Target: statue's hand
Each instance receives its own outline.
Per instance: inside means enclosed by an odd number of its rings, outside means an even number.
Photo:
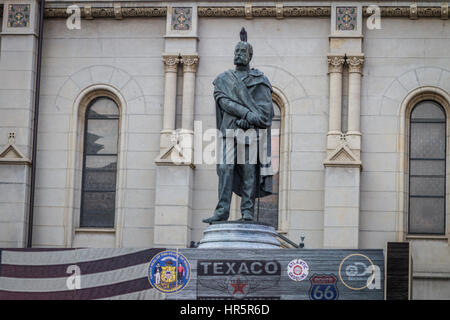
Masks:
[[[246,130],[250,128],[250,125],[248,121],[243,119],[238,119],[236,122],[237,126],[242,129]]]
[[[257,125],[259,122],[259,116],[254,113],[250,111],[250,112],[247,113],[246,118],[247,122],[252,125]]]

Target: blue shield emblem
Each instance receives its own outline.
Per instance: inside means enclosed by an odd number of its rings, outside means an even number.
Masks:
[[[310,278],[311,286],[309,291],[309,295],[311,300],[337,300],[339,294],[336,286],[337,278],[332,274],[327,274],[321,275],[315,274]]]

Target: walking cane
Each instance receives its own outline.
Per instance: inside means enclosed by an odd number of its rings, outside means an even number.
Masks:
[[[260,203],[260,182],[261,184],[260,177],[260,168],[261,167],[257,166],[257,186],[258,202],[257,213],[257,217],[256,221],[259,222]],[[259,137],[259,130],[257,130],[257,135],[258,157],[259,155],[259,146],[260,148],[259,142],[260,144]]]

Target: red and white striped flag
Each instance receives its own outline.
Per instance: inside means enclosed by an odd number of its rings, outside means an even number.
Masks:
[[[148,279],[148,269],[150,261],[157,253],[165,249],[97,248],[87,249],[0,249],[0,300],[14,299],[27,300],[55,299],[59,300],[72,299],[164,299],[164,295],[152,287]]]

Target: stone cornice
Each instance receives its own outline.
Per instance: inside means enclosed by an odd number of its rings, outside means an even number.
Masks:
[[[81,11],[81,18],[87,19],[98,18],[114,18],[118,19],[130,17],[165,17],[167,13],[167,7],[121,7],[116,5],[115,7],[80,7]],[[66,12],[66,8],[45,8],[45,18],[66,18],[71,15]]]
[[[261,17],[274,17],[280,19],[284,17],[317,17],[330,16],[331,12],[331,7],[327,6],[284,6],[280,3],[275,6],[254,6],[250,5],[239,7],[198,7],[198,13],[199,17],[244,17],[248,18]]]
[[[432,17],[444,19],[448,19],[448,3],[442,3],[441,7],[422,6],[418,6],[414,4],[410,6],[380,6],[380,13],[382,17],[403,17],[412,19],[416,19],[422,17]],[[363,7],[363,16],[367,17],[373,14],[372,12],[368,12],[368,7]]]
[[[198,17],[243,17],[249,19],[260,17],[273,17],[279,19],[287,17],[329,17],[331,14],[331,6],[291,6],[278,3],[274,6],[258,6],[258,4],[249,2],[242,6],[202,6],[198,7]],[[167,13],[167,8],[160,6],[143,7],[131,6],[121,6],[117,3],[112,6],[98,6],[92,7],[89,2],[88,4],[80,6],[81,12],[81,17],[85,19],[100,18],[111,18],[120,19],[130,17],[165,17]],[[425,17],[431,17],[443,19],[448,19],[448,3],[442,3],[442,6],[418,6],[414,4],[407,6],[379,6],[381,17],[403,17],[413,19]],[[45,18],[66,18],[70,16],[66,11],[66,7],[61,7],[61,3],[57,8],[51,3],[45,8]],[[363,6],[363,16],[368,17],[374,13],[368,11],[369,6]]]

